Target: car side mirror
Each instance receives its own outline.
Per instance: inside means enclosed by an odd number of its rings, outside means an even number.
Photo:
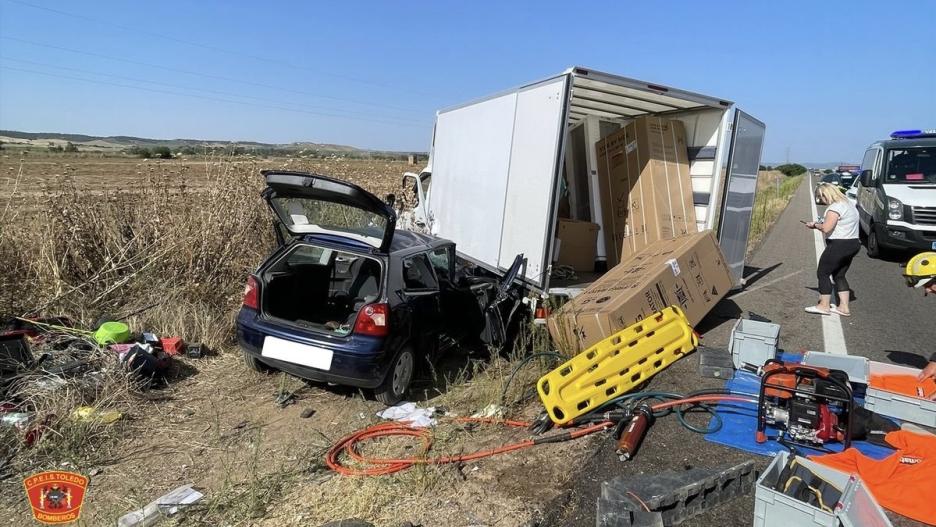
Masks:
[[[868,187],[872,186],[872,170],[862,170],[860,177],[860,184],[864,187]]]

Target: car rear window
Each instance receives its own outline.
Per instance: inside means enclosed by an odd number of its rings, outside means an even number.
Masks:
[[[387,223],[386,218],[357,207],[319,200],[282,196],[276,196],[270,202],[285,226],[292,232],[303,233],[334,232],[351,234],[365,238],[373,245],[378,245],[383,238]]]

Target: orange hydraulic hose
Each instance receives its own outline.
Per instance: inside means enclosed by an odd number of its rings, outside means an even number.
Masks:
[[[403,422],[389,422],[379,424],[359,430],[341,439],[330,448],[326,454],[325,460],[328,467],[338,473],[347,476],[373,476],[390,474],[404,470],[418,464],[434,465],[472,461],[545,443],[565,441],[582,437],[608,428],[615,424],[610,421],[605,421],[579,428],[565,430],[560,433],[503,445],[492,449],[482,450],[468,454],[434,457],[427,456],[431,446],[431,436],[426,428],[414,428]],[[419,457],[401,458],[380,458],[361,455],[357,445],[365,441],[381,437],[398,437],[405,436],[417,438],[423,443]],[[651,406],[653,410],[657,411],[685,404],[704,402],[757,402],[752,397],[735,395],[702,395],[693,397],[663,402]],[[460,423],[496,424],[516,428],[525,428],[529,426],[528,422],[487,418],[465,418],[454,418],[451,422]],[[342,464],[340,459],[342,453],[363,466],[359,468]]]

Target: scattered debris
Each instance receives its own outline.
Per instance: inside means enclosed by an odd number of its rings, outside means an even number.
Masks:
[[[154,524],[163,517],[171,516],[188,506],[197,502],[203,498],[203,494],[193,489],[193,484],[189,484],[177,488],[146,505],[144,508],[129,512],[118,520],[118,527],[147,527]]]
[[[434,426],[437,422],[435,418],[435,407],[423,408],[418,408],[415,403],[409,402],[404,402],[388,408],[377,413],[377,417],[389,420],[404,422],[410,426],[416,428],[422,428]]]
[[[311,408],[312,407],[307,407],[300,413],[300,417],[304,419],[312,417],[316,412],[315,409]]]
[[[280,392],[277,396],[275,400],[275,404],[281,408],[284,408],[289,405],[294,403],[296,398],[295,393],[291,392]]]
[[[505,415],[506,409],[505,407],[491,403],[480,411],[475,413],[470,417],[477,418],[501,418]]]
[[[31,421],[33,417],[33,413],[23,412],[17,412],[5,411],[0,414],[0,425],[7,426],[11,426],[19,428],[25,428]]]
[[[208,352],[207,348],[201,343],[192,343],[187,346],[185,351],[186,357],[190,358],[197,359],[204,357]]]
[[[16,331],[0,335],[0,374],[7,373],[16,373],[31,366],[34,360],[30,348],[25,332],[21,331]]]
[[[170,356],[180,355],[185,349],[183,341],[180,337],[161,337],[158,341],[165,353]]]
[[[374,527],[374,525],[369,522],[359,519],[353,518],[349,519],[333,521],[327,522],[319,527]]]
[[[123,322],[103,322],[94,333],[94,339],[101,347],[113,344],[121,344],[129,341],[131,337],[130,327]]]
[[[80,406],[73,411],[72,416],[74,419],[82,421],[93,421],[105,424],[111,424],[123,418],[123,414],[121,412],[113,410],[104,411],[90,406]]]

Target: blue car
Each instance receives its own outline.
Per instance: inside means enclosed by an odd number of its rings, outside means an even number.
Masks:
[[[505,310],[513,311],[519,296],[509,287],[521,266],[518,262],[505,279],[474,274],[459,265],[453,242],[425,234],[395,230],[396,216],[392,206],[356,185],[319,175],[298,172],[263,171],[267,186],[263,196],[276,215],[279,247],[247,280],[243,303],[236,322],[238,340],[248,367],[258,371],[281,370],[305,379],[371,389],[379,401],[390,406],[402,400],[420,366],[436,360],[445,349],[439,343],[471,339],[495,345],[506,340]]]

